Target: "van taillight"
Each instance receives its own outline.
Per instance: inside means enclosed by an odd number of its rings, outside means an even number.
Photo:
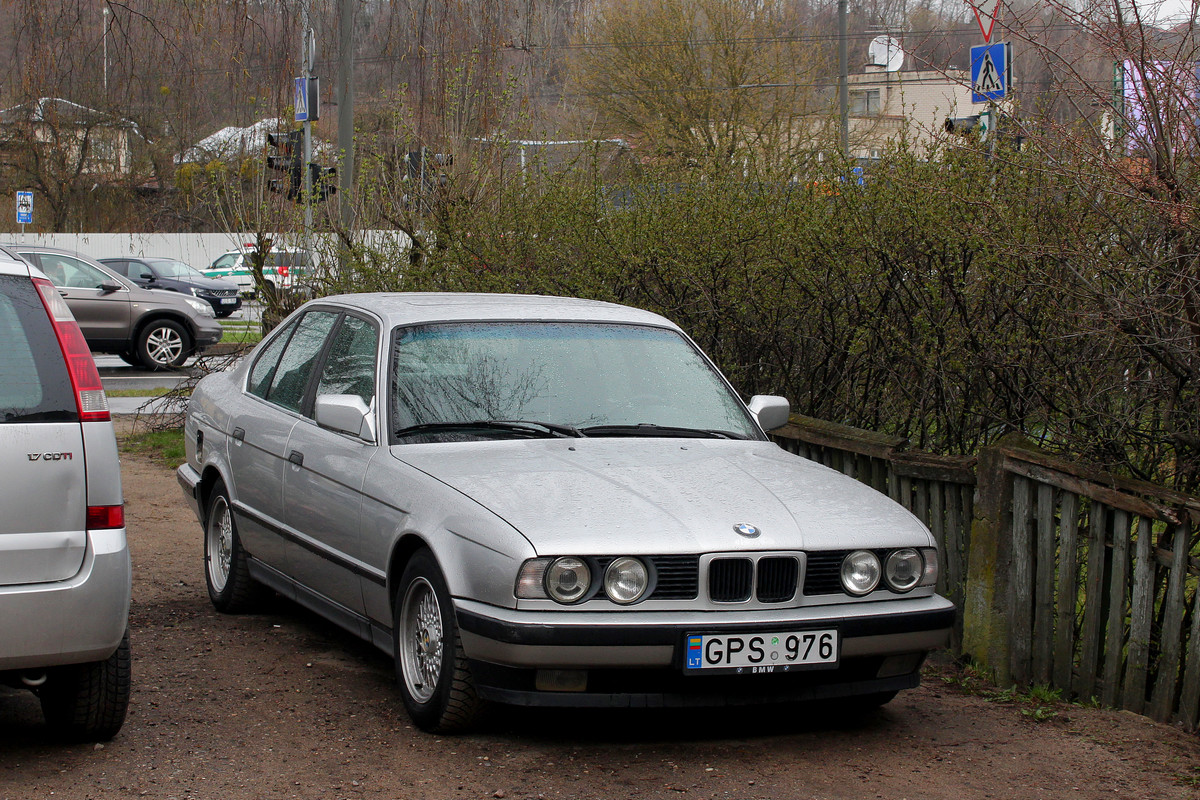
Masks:
[[[113,506],[88,506],[86,516],[86,528],[90,530],[123,528],[125,525],[123,504]]]
[[[107,421],[111,419],[106,396],[94,360],[80,329],[65,301],[50,281],[34,277],[33,282],[37,287],[55,331],[66,362],[76,397],[80,421]]]

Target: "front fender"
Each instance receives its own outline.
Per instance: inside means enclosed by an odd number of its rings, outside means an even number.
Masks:
[[[440,566],[452,596],[515,609],[515,578],[522,562],[537,555],[533,547],[519,531],[477,503],[431,477],[398,461],[368,473],[362,510],[363,560],[373,574],[363,583],[367,615],[373,620],[390,622],[392,593],[409,556],[418,544],[429,548]],[[414,511],[420,498],[420,512]]]

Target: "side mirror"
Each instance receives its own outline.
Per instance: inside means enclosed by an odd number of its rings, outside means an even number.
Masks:
[[[374,419],[371,410],[359,395],[339,394],[317,396],[315,403],[314,417],[318,425],[343,433],[356,436],[365,442],[375,443]]]
[[[103,293],[107,294],[120,291],[122,287],[119,283],[112,281],[104,281],[98,287]]]
[[[748,403],[748,408],[765,432],[783,427],[789,421],[790,407],[788,400],[784,397],[764,395],[754,395]]]
[[[155,278],[154,274],[150,272],[142,272],[139,277],[139,280],[143,280],[153,282]]]

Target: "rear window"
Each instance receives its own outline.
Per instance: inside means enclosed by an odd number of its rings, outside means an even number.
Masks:
[[[0,276],[0,340],[5,344],[0,349],[0,423],[20,423],[36,421],[72,421],[77,419],[77,409],[73,389],[56,335],[36,288],[26,276]]]

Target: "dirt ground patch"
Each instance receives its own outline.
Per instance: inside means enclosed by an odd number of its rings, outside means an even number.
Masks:
[[[111,743],[62,747],[47,741],[36,701],[29,693],[0,690],[0,800],[164,797],[173,800],[235,800],[239,798],[371,798],[437,800],[444,798],[713,798],[754,799],[915,798],[947,800],[970,798],[1200,798],[1200,737],[1131,714],[1059,704],[1050,720],[1037,722],[1014,705],[995,702],[960,687],[956,670],[943,658],[930,665],[923,685],[864,719],[844,719],[834,707],[728,711],[609,713],[501,709],[478,735],[434,737],[414,729],[403,710],[386,656],[282,599],[255,616],[221,616],[211,608],[203,586],[200,530],[168,468],[128,454],[122,464],[134,574],[132,628],[134,695],[125,728]]]

